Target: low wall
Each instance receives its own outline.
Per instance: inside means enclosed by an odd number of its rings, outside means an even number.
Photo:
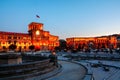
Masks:
[[[84,80],[94,80],[93,74],[92,71],[85,66],[83,65],[77,61],[71,61],[78,64],[84,67],[86,71],[86,73],[83,79]]]
[[[29,59],[33,60],[37,57],[37,59],[35,61],[22,63],[20,64],[9,65],[5,64],[6,65],[0,65],[0,80],[20,80],[18,79],[22,80],[29,77],[40,75],[47,73],[55,69],[57,67],[53,65],[55,63],[50,62],[50,59],[46,59],[48,58],[41,60],[43,61],[40,61],[41,57],[40,56],[31,56],[27,57],[29,56],[25,56],[23,57],[28,59],[26,60],[31,60]]]
[[[80,60],[109,60],[116,61],[120,61],[120,57],[118,56],[119,57],[111,56],[105,56],[107,57],[94,55],[93,56],[85,55],[87,56],[77,55],[78,56],[74,55],[66,55],[68,56],[64,56],[71,59]]]
[[[41,61],[46,59],[50,59],[48,57],[39,55],[33,55],[29,54],[31,55],[27,54],[23,54],[25,55],[22,54],[22,58],[23,63],[30,62]]]

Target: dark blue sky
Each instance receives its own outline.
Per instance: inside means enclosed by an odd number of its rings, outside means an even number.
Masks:
[[[44,24],[44,30],[50,31],[52,35],[57,35],[64,39],[70,37],[74,37],[79,36],[77,37],[96,36],[106,35],[115,34],[119,34],[120,32],[120,0],[0,0],[0,31],[20,32],[23,32],[27,33],[27,27],[30,22],[40,22]],[[38,15],[41,17],[39,19],[35,17]]]

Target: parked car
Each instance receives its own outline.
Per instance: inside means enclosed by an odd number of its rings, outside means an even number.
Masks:
[[[99,67],[99,64],[91,64],[91,67]]]
[[[104,51],[103,52],[107,53],[111,51],[107,48],[106,48],[102,50]]]
[[[104,71],[109,71],[109,67],[104,66],[104,68],[103,66]]]

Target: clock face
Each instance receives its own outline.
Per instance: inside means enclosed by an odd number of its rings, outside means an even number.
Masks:
[[[37,30],[36,33],[36,35],[40,35],[40,31]]]

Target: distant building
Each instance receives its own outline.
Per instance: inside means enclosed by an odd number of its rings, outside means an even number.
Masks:
[[[77,48],[82,49],[89,49],[87,48],[91,49],[89,48],[95,49],[110,48],[111,49],[120,48],[120,34],[116,34],[114,35],[105,36],[97,37],[75,37],[67,38],[66,40],[68,49],[69,48],[74,49],[79,49]]]
[[[49,31],[44,31],[43,28],[43,24],[41,23],[33,22],[29,24],[28,27],[28,33],[24,33],[8,32],[0,31],[0,50],[5,50],[3,49],[9,50],[9,46],[12,44],[13,44],[17,45],[17,49],[15,50],[19,51],[17,50],[29,51],[29,47],[30,45],[34,45],[36,50],[52,50],[56,47],[59,46],[59,37],[57,36],[51,35]]]

